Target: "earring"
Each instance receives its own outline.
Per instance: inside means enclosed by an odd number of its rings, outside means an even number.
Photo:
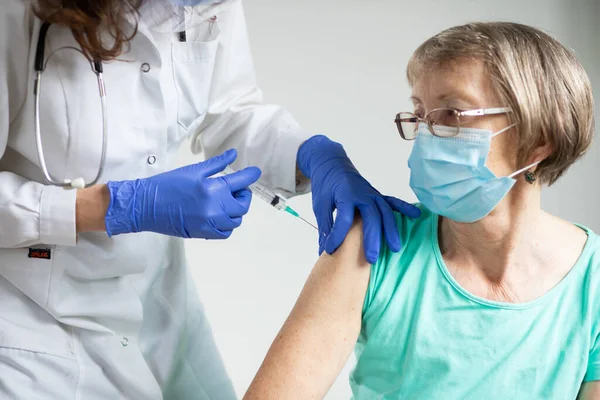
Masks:
[[[536,177],[534,172],[528,171],[526,171],[524,175],[525,176],[525,180],[530,184],[534,184],[535,180],[536,182]]]

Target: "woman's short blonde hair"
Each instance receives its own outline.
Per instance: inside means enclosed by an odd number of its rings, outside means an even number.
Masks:
[[[499,97],[504,104],[489,104],[490,107],[509,105],[514,111],[510,115],[518,125],[518,147],[517,162],[519,168],[525,165],[535,149],[546,144],[550,144],[551,154],[537,167],[536,174],[540,182],[552,185],[590,146],[593,138],[594,124],[594,104],[590,81],[585,71],[573,53],[553,38],[538,29],[517,23],[493,22],[489,23],[473,23],[448,29],[427,40],[415,51],[408,64],[407,77],[412,87],[422,73],[444,63],[472,59],[483,61]]]

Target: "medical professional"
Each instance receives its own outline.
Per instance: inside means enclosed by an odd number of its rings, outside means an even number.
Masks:
[[[171,2],[164,0],[3,0],[0,12],[0,399],[232,399],[236,396],[220,359],[186,264],[182,238],[225,239],[239,226],[251,203],[248,186],[257,180],[288,196],[308,192],[312,186],[314,208],[322,235],[320,250],[335,251],[349,231],[356,209],[364,216],[367,259],[376,260],[382,238],[396,251],[401,247],[392,209],[414,217],[420,212],[399,200],[381,195],[358,174],[340,144],[303,130],[287,111],[277,106],[263,104],[255,80],[242,6],[240,0]],[[177,148],[189,137],[194,152],[206,154],[207,161],[172,170]],[[227,177],[211,177],[229,165],[240,171]],[[332,210],[339,212],[333,226]],[[201,268],[219,268],[223,265],[205,265]]]

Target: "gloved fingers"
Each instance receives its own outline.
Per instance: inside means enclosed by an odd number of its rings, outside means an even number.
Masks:
[[[318,243],[319,247],[319,255],[321,255],[325,250],[328,237],[329,236],[325,234],[320,232],[319,235]]]
[[[248,213],[251,204],[252,196],[252,192],[248,189],[243,189],[233,193],[231,198],[225,202],[224,201],[225,210],[228,216],[232,218],[242,217]]]
[[[243,218],[241,217],[232,217],[234,218],[230,218],[230,220],[232,224],[233,227],[232,230],[240,227],[243,221]]]
[[[393,212],[390,206],[384,198],[378,195],[375,199],[383,220],[383,227],[384,235],[390,249],[394,252],[398,252],[402,246],[399,232],[396,224],[396,220]]]
[[[231,193],[237,192],[248,187],[250,185],[256,182],[260,177],[262,172],[259,168],[255,167],[249,167],[244,169],[228,175],[221,178],[227,183]]]
[[[216,230],[222,232],[231,231],[241,226],[242,222],[242,217],[234,217],[232,218],[226,215],[223,215],[217,219],[214,224]]]
[[[234,162],[237,157],[237,151],[234,149],[230,149],[219,155],[214,157],[210,158],[203,162],[198,164],[200,173],[200,177],[206,178],[214,175],[218,173],[223,171],[226,167]]]
[[[325,249],[328,254],[333,254],[343,242],[353,224],[355,212],[355,206],[351,203],[341,202],[337,204],[337,214],[330,234],[326,241]]]
[[[319,229],[319,255],[325,250],[325,245],[331,231],[333,223],[333,208],[331,203],[326,204],[322,204],[313,206],[315,212],[315,216],[317,220],[317,224]],[[315,201],[313,198],[313,203]]]
[[[233,231],[234,230],[230,230],[224,231],[218,230],[213,233],[212,237],[208,237],[207,239],[219,240],[223,240],[227,239],[232,235]]]
[[[392,209],[410,218],[419,218],[421,214],[421,210],[417,207],[411,204],[397,198],[389,196],[384,196],[385,201],[389,204]]]
[[[358,207],[363,220],[363,227],[364,247],[366,260],[373,265],[378,259],[381,246],[382,228],[381,215],[377,207],[373,205],[360,205]]]
[[[230,237],[234,229],[223,229],[222,227],[224,218],[221,216],[220,218],[208,220],[208,223],[211,229],[209,234],[202,236],[206,239],[213,240],[219,240],[226,239]]]

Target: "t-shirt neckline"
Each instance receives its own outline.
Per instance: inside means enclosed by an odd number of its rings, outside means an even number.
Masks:
[[[440,216],[432,213],[432,245],[439,269],[445,278],[455,290],[468,299],[477,303],[493,308],[517,310],[531,308],[550,299],[568,283],[585,264],[593,241],[593,233],[589,228],[576,224],[574,224],[586,233],[587,237],[585,245],[575,264],[567,274],[555,286],[539,297],[533,300],[522,303],[511,303],[495,301],[476,296],[465,289],[457,282],[448,269],[442,257],[439,244],[438,229]]]

